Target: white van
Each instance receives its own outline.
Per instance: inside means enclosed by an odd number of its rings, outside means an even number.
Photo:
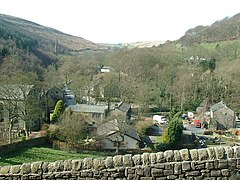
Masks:
[[[167,123],[167,118],[164,116],[157,115],[153,115],[153,122],[157,124],[163,124]]]

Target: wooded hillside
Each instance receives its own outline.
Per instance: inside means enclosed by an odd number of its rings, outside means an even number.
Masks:
[[[167,111],[174,108],[182,111],[187,110],[193,110],[205,100],[209,99],[209,105],[223,100],[236,111],[240,112],[240,96],[238,95],[240,91],[240,80],[239,61],[240,41],[238,37],[238,27],[240,20],[240,14],[220,21],[218,21],[209,27],[198,27],[187,31],[186,35],[176,42],[167,42],[163,45],[152,48],[118,49],[106,51],[84,51],[74,54],[60,54],[54,51],[55,37],[48,41],[40,38],[39,30],[35,29],[36,24],[32,24],[27,36],[24,29],[17,31],[15,25],[6,25],[6,21],[0,18],[1,27],[0,54],[0,67],[1,79],[5,75],[8,77],[20,72],[29,77],[29,72],[36,74],[40,83],[43,88],[56,86],[62,88],[64,84],[68,84],[75,94],[76,98],[79,102],[85,97],[90,95],[100,101],[118,100],[127,101],[137,105],[142,112],[146,112],[155,109],[163,111]],[[109,66],[115,70],[109,73],[101,74],[98,70],[103,66]],[[38,36],[33,36],[35,31]],[[101,97],[104,93],[105,98]],[[62,44],[61,49],[65,46]]]

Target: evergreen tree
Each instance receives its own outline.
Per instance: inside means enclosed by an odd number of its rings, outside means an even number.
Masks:
[[[59,100],[56,104],[55,109],[54,107],[54,111],[50,119],[52,123],[53,122],[56,122],[59,118],[62,113],[63,113],[65,108],[64,107],[63,101],[61,100]]]

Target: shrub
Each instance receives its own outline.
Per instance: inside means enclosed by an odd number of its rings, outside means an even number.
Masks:
[[[164,134],[163,139],[163,143],[158,144],[156,147],[159,151],[161,149],[170,148],[177,149],[180,143],[181,138],[183,129],[184,129],[182,122],[182,120],[178,117],[178,113],[176,113],[176,117],[174,114],[170,120],[167,128]]]
[[[54,107],[54,111],[50,119],[51,121],[52,122],[56,122],[59,118],[62,113],[63,113],[65,108],[62,100],[59,100],[56,104],[55,109]]]
[[[167,127],[163,137],[163,143],[166,144],[170,142],[169,131],[169,130]]]
[[[135,127],[140,137],[143,137],[149,129],[149,128],[153,126],[153,121],[151,120],[147,120],[149,121],[137,121]]]

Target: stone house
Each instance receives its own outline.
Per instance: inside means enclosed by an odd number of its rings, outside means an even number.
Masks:
[[[97,105],[81,104],[78,104],[74,105],[70,105],[66,108],[69,109],[70,109],[74,112],[85,113],[90,114],[96,124],[102,123],[104,116],[105,118],[106,108],[107,110],[106,106],[102,105]]]
[[[65,99],[64,98],[64,94],[63,92],[60,88],[54,87],[51,88],[46,91],[46,106],[47,104],[46,111],[46,117],[47,121],[51,122],[50,121],[50,114],[53,113],[55,106],[57,102],[57,101]]]
[[[222,101],[219,101],[221,102],[215,104],[210,107],[210,128],[216,130],[226,130],[230,128],[235,128],[236,124],[235,119],[236,121],[236,116],[234,111],[230,108]]]
[[[111,108],[111,115],[117,114],[121,114],[125,116],[126,116],[126,120],[128,120],[128,122],[131,118],[132,112],[131,104],[124,102],[119,103],[121,104],[116,104],[114,108]]]
[[[139,148],[139,144],[141,141],[141,140],[137,133],[135,129],[128,124],[119,122],[117,119],[116,119],[109,121],[101,125],[97,128],[97,135],[100,139],[102,147],[100,148],[107,150],[115,150],[116,148],[116,144],[118,141],[121,142],[119,149],[124,150],[135,150]]]

